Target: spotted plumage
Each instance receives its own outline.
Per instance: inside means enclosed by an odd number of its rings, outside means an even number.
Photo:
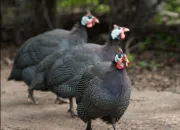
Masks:
[[[94,44],[83,44],[85,45],[77,46],[67,52],[59,52],[61,51],[56,52],[51,55],[46,57],[37,67],[35,75],[35,77],[32,82],[30,89],[30,90],[34,90],[51,91],[56,94],[56,95],[64,98],[68,98],[71,100],[76,94],[76,86],[78,85],[79,81],[80,78],[87,66],[94,64],[100,61],[112,60],[116,53],[115,51],[116,49],[116,44],[114,44],[114,46],[107,45],[107,44],[103,46]],[[71,112],[74,113],[74,111]],[[108,51],[106,50],[109,49]]]
[[[97,63],[97,62],[108,61],[112,61],[114,58],[116,54],[117,46],[117,41],[115,41],[111,39],[110,41],[106,42],[103,46],[95,44],[85,44],[77,46],[65,52],[62,52],[58,51],[47,57],[37,66],[35,77],[32,82],[30,89],[31,90],[40,90],[39,86],[43,87],[40,89],[45,90],[51,91],[54,93],[58,96],[65,98],[69,98],[70,100],[70,109],[71,115],[74,115],[74,111],[72,107],[72,98],[76,96],[76,89],[80,79],[85,70],[89,65],[93,65]],[[42,86],[45,85],[44,87]]]
[[[93,119],[100,118],[104,120],[105,122],[113,124],[114,130],[116,130],[115,125],[115,124],[122,116],[127,108],[129,104],[131,91],[131,83],[129,78],[126,72],[126,69],[121,70],[117,69],[114,63],[108,62],[102,62],[93,66],[89,66],[84,73],[80,80],[79,84],[77,88],[77,93],[76,98],[78,115],[84,122],[88,124],[86,130],[91,130],[91,120]]]
[[[81,45],[87,42],[87,38],[86,25],[82,25],[80,23],[76,24],[75,24],[73,28],[69,31],[61,29],[54,29],[54,30],[43,33],[29,39],[21,46],[17,53],[15,57],[13,66],[12,70],[8,79],[9,80],[23,81],[29,86],[35,73],[37,65],[41,61],[47,56],[57,51],[64,51],[75,46],[80,45]],[[30,96],[28,96],[33,98],[32,91]]]

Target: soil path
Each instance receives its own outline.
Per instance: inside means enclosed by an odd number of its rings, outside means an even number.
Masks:
[[[54,104],[55,95],[51,93],[35,92],[35,96],[39,103],[38,105],[34,105],[27,102],[27,88],[25,84],[21,82],[7,81],[7,77],[11,69],[2,69],[1,72],[1,128],[4,130],[84,130],[87,125],[77,118],[71,118],[67,112],[68,104],[60,105]],[[169,92],[143,91],[132,90],[132,93],[130,106],[122,118],[117,124],[117,130],[127,130],[180,130],[180,95],[175,93]],[[92,122],[93,130],[112,130],[111,126],[104,123],[100,120],[96,120]]]

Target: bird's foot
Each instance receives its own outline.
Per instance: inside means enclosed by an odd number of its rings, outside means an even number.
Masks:
[[[91,121],[88,121],[87,125],[86,130],[92,130],[91,123]]]
[[[56,104],[65,104],[70,103],[66,101],[59,98],[56,98],[55,103]]]
[[[70,108],[67,112],[71,114],[72,117],[78,117],[78,115],[74,113],[74,110],[73,112]]]
[[[86,128],[86,130],[93,130],[90,128]]]
[[[37,104],[36,105],[40,103],[34,100],[30,97],[28,97],[28,102],[29,102],[33,104]]]
[[[39,104],[35,99],[34,97],[33,90],[28,89],[28,102],[31,102],[33,104]]]

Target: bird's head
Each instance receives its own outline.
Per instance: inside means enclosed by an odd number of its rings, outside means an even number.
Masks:
[[[96,17],[92,15],[90,11],[87,11],[85,16],[82,17],[81,21],[81,25],[88,27],[86,28],[91,28],[95,26],[96,23],[99,23],[99,21]]]
[[[111,33],[111,37],[114,41],[116,38],[116,40],[125,39],[125,32],[127,32],[131,30],[125,27],[121,27],[115,24],[113,26],[113,29]]]

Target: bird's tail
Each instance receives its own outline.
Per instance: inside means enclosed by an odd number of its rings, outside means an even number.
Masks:
[[[105,116],[100,118],[105,122],[109,124],[109,123],[112,124],[112,117],[111,119],[110,115]]]
[[[13,68],[8,78],[8,81],[13,80],[19,81],[22,80],[21,76],[22,70],[21,69],[17,69]]]
[[[39,73],[35,74],[33,79],[30,85],[30,88],[28,89],[33,90],[43,90],[41,91],[45,90],[43,91],[47,90],[44,80],[44,73],[42,72],[43,73]]]
[[[11,75],[8,77],[8,81],[13,80],[12,76]]]

